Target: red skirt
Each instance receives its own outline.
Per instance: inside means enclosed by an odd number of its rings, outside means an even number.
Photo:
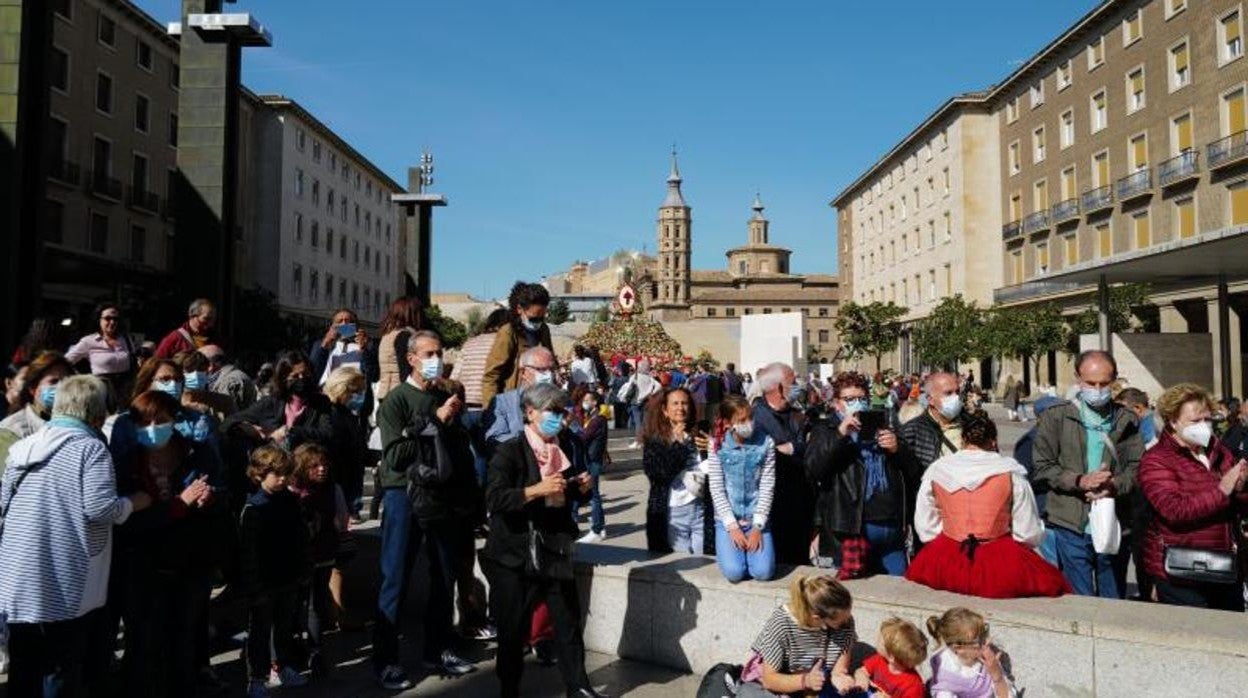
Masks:
[[[908,567],[905,577],[910,580],[940,590],[989,598],[1055,597],[1072,591],[1061,572],[1035,552],[1008,535],[972,546],[960,543],[942,534],[923,547]]]

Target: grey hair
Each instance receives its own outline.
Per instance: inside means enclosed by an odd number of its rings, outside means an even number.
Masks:
[[[932,394],[935,383],[942,378],[946,378],[952,381],[956,388],[959,382],[958,377],[953,373],[945,371],[938,371],[930,374],[924,383],[925,393]]]
[[[438,342],[440,348],[443,344],[441,336],[438,333],[431,330],[420,330],[413,333],[409,340],[407,353],[412,354],[416,353],[416,344],[418,339],[430,339]]]
[[[785,374],[793,370],[787,364],[780,362],[774,362],[765,366],[758,371],[756,377],[756,381],[758,388],[762,393],[766,393],[780,385],[783,382]]]
[[[107,401],[108,393],[107,384],[100,378],[89,375],[78,375],[64,378],[58,383],[52,412],[53,416],[63,416],[73,418],[94,426],[102,425],[108,415]]]
[[[569,401],[569,396],[565,391],[551,384],[542,383],[529,386],[522,391],[521,400],[523,407],[542,411],[554,409],[565,408]]]
[[[215,306],[210,299],[203,298],[197,298],[190,303],[187,314],[189,318],[198,317],[206,307],[215,308]]]
[[[531,367],[536,360],[541,357],[549,357],[553,364],[554,358],[554,354],[548,349],[540,345],[538,345],[525,350],[520,356],[519,366],[524,367]]]

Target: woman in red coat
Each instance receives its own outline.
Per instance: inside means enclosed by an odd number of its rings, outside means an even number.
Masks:
[[[1143,544],[1145,571],[1156,581],[1155,598],[1160,603],[1238,611],[1244,611],[1243,577],[1234,552],[1240,516],[1248,510],[1248,494],[1245,490],[1246,465],[1242,459],[1236,462],[1233,455],[1213,434],[1211,417],[1213,402],[1209,394],[1198,385],[1187,383],[1171,386],[1156,403],[1165,428],[1157,444],[1146,452],[1139,465],[1139,479],[1144,495],[1156,513],[1145,532]],[[1191,566],[1181,559],[1187,551],[1206,552],[1221,557],[1232,556],[1231,574],[1226,582],[1192,580],[1175,568]],[[1172,557],[1171,574],[1166,572],[1166,555]]]

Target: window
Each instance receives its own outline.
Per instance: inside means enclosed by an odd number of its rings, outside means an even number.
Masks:
[[[1243,225],[1248,224],[1248,184],[1242,184],[1229,190],[1230,202],[1230,225]]]
[[[340,279],[339,283],[338,292],[339,305],[346,305],[347,299],[347,283],[345,279]]]
[[[1132,137],[1129,141],[1129,146],[1128,151],[1130,168],[1132,172],[1137,172],[1148,168],[1148,159],[1147,134],[1139,134]]]
[[[1049,200],[1047,186],[1047,180],[1043,179],[1034,183],[1033,188],[1033,212],[1041,212],[1047,210],[1049,206]]]
[[[1059,92],[1070,86],[1073,81],[1073,74],[1072,63],[1069,59],[1057,67],[1057,74],[1056,78],[1057,88]]]
[[[1139,40],[1142,36],[1142,20],[1140,10],[1136,11],[1123,20],[1123,43],[1124,47],[1128,46]]]
[[[51,88],[64,94],[69,93],[69,53],[53,45],[51,52],[49,68],[49,83]]]
[[[1218,35],[1219,57],[1220,64],[1224,64],[1237,59],[1243,55],[1242,23],[1241,19],[1242,15],[1239,10],[1234,10],[1222,16],[1218,21]]]
[[[1224,134],[1228,136],[1238,134],[1246,130],[1248,120],[1246,112],[1245,95],[1245,88],[1240,88],[1223,95],[1223,112],[1225,129]]]
[[[360,263],[361,254],[360,256],[360,245],[358,240],[353,241],[353,252],[354,264],[358,266]]]
[[[1008,157],[1010,174],[1014,175],[1019,173],[1021,169],[1020,154],[1020,147],[1019,142],[1015,141],[1008,146]]]
[[[1007,102],[1005,114],[1007,123],[1012,123],[1018,120],[1018,98],[1016,97]]]
[[[335,194],[333,188],[327,188],[327,194],[326,199],[327,205],[326,207],[329,214],[332,215],[335,209]]]
[[[822,318],[828,317],[829,313],[828,308],[824,307],[818,308],[818,316]]]
[[[1132,113],[1145,107],[1145,78],[1144,67],[1140,66],[1127,74],[1126,79],[1127,103],[1127,113]]]
[[[48,199],[45,202],[45,219],[44,240],[55,243],[59,243],[63,241],[64,226],[64,204],[58,200]]]
[[[88,238],[88,247],[91,252],[98,254],[106,254],[107,252],[109,229],[109,219],[107,215],[97,212],[92,212]]]
[[[129,261],[140,262],[145,262],[146,256],[146,229],[138,225],[132,225],[130,231],[130,238]]]
[[[295,172],[294,188],[296,197],[302,198],[304,191],[304,174],[302,169],[297,168]]]
[[[1024,270],[1022,250],[1018,249],[1011,252],[1011,258],[1012,280],[1014,284],[1021,284],[1024,280]]]
[[[1030,87],[1029,94],[1030,107],[1034,109],[1044,103],[1044,85],[1042,79]]]
[[[177,147],[178,143],[178,131],[179,119],[177,113],[170,113],[168,116],[168,134],[167,141],[170,146]]]
[[[943,194],[948,195],[950,192],[950,177],[949,168],[945,167],[942,172]]]
[[[113,110],[113,82],[110,76],[103,73],[97,73],[96,100],[96,106],[97,110],[104,114],[111,115]]]
[[[303,291],[302,284],[303,278],[302,265],[297,263],[293,265],[292,280],[292,287],[296,297],[301,297]]]
[[[319,276],[319,272],[316,270],[311,270],[309,277],[309,286],[311,301],[315,304],[319,302],[320,289]]]
[[[177,91],[180,87],[180,65],[176,62],[170,62],[169,81],[170,87]]]
[[[310,225],[310,242],[312,250],[316,252],[320,244],[319,225],[319,221],[313,220]],[[332,235],[332,231],[327,231],[327,233]]]
[[[312,155],[313,160],[316,164],[321,162],[321,143],[315,139],[313,140]]]
[[[1182,239],[1189,238],[1194,236],[1196,232],[1195,223],[1195,210],[1194,199],[1191,197],[1174,200],[1174,216],[1177,238]]]
[[[1060,178],[1061,198],[1063,201],[1073,199],[1077,197],[1077,181],[1076,168],[1072,165],[1061,172]]]
[[[151,45],[145,42],[141,39],[136,38],[136,64],[142,69],[150,73],[153,69],[153,54]]]
[[[1187,113],[1174,118],[1171,123],[1171,136],[1172,154],[1176,155],[1193,150],[1193,136],[1191,114]]]
[[[111,142],[102,138],[96,137],[93,142],[92,164],[93,176],[96,178],[106,177],[112,174]]]
[[[347,260],[347,240],[345,234],[339,236],[339,253],[340,259]]]
[[[1049,269],[1049,250],[1047,242],[1041,242],[1036,244],[1035,251],[1036,275],[1041,275],[1046,274]]]
[[[1021,211],[1021,193],[1015,192],[1011,197],[1009,201],[1009,218],[1010,222],[1015,222],[1020,220],[1022,216]]]
[[[943,215],[943,231],[944,229],[943,239],[947,242],[951,240],[952,234],[951,214],[947,210]]]
[[[320,201],[320,184],[318,178],[313,178],[311,190],[311,200],[313,205],[319,205]]]
[[[326,253],[332,255],[335,247],[334,244],[334,230],[331,228],[326,228]]]
[[[1087,52],[1088,70],[1092,71],[1104,63],[1105,54],[1104,47],[1104,37],[1100,37],[1088,46]]]
[[[1072,233],[1063,238],[1063,260],[1064,266],[1068,267],[1077,264],[1079,260],[1078,240],[1077,235]]]
[[[1112,233],[1110,225],[1106,222],[1095,226],[1095,230],[1097,242],[1098,258],[1104,259],[1112,256]]]
[[[150,121],[150,100],[146,96],[140,95],[136,95],[135,112],[135,129],[142,133],[148,133]]]
[[[1096,189],[1110,184],[1110,164],[1108,151],[1103,151],[1093,156],[1092,162],[1093,184]]]
[[[1168,20],[1185,9],[1187,5],[1187,0],[1166,0],[1166,7],[1165,18]]]
[[[116,31],[116,22],[102,12],[99,15],[97,25],[97,38],[98,42],[110,47],[115,47]]]
[[[1043,161],[1046,156],[1046,147],[1045,128],[1042,126],[1033,131],[1032,137],[1033,153],[1033,163],[1037,163]]]
[[[133,154],[131,178],[131,187],[137,193],[143,193],[147,192],[149,188],[148,165],[148,159],[144,156],[137,153]]]
[[[1170,49],[1168,53],[1169,67],[1169,78],[1170,90],[1173,91],[1183,87],[1190,83],[1191,79],[1188,42],[1184,40]]]
[[[1133,235],[1136,249],[1142,249],[1146,248],[1151,244],[1150,225],[1149,216],[1147,211],[1143,211],[1132,216],[1132,223]]]
[[[928,220],[928,242],[927,246],[929,250],[935,247],[935,220]]]
[[[1059,143],[1061,148],[1065,149],[1073,145],[1075,138],[1074,114],[1073,110],[1067,110],[1061,114],[1059,119],[1060,123]]]
[[[1090,98],[1090,110],[1091,132],[1095,133],[1107,127],[1108,123],[1107,103],[1106,92],[1102,89],[1093,94]]]
[[[305,150],[306,144],[306,133],[303,128],[296,128],[296,148],[301,152]]]

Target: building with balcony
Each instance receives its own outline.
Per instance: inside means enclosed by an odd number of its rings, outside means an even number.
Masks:
[[[903,322],[908,325],[927,316],[942,299],[957,293],[984,306],[991,303],[993,289],[1002,284],[998,261],[1004,237],[1022,235],[1025,226],[1046,224],[1039,220],[1024,221],[1017,216],[1003,227],[1001,211],[993,204],[1001,188],[997,171],[1000,152],[997,125],[982,92],[958,96],[945,103],[830,202],[837,212],[839,257],[842,297],[860,304],[891,301],[908,309]],[[919,368],[910,350],[908,331],[894,355],[884,358],[884,366],[905,371]]]
[[[1232,249],[1248,247],[1248,140],[1245,99],[1248,88],[1248,67],[1243,56],[1244,6],[1183,0],[1109,0],[1096,7],[994,88],[987,100],[1000,129],[1000,206],[1004,220],[1001,268],[1004,284],[994,297],[1007,306],[1054,300],[1071,312],[1085,308],[1101,271],[1108,281],[1147,281],[1160,314],[1157,329],[1164,333],[1209,333],[1218,347],[1217,278],[1226,273],[1233,394],[1245,393],[1242,353],[1246,337],[1239,317],[1248,307],[1248,262]],[[1039,379],[1050,384],[1065,381],[1072,367],[1051,359]],[[1215,362],[1214,387],[1222,386],[1220,362]]]

